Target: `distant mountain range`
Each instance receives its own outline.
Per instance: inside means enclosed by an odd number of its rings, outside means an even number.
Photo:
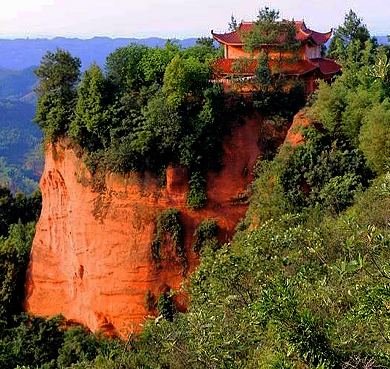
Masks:
[[[59,48],[69,51],[74,56],[79,57],[82,61],[82,69],[86,69],[94,60],[100,67],[104,65],[106,57],[117,48],[125,46],[131,43],[137,43],[146,45],[151,47],[164,46],[167,39],[157,38],[148,38],[144,39],[128,38],[119,38],[97,37],[90,39],[84,39],[57,37],[53,39],[16,39],[12,40],[4,39],[0,39],[0,68],[12,70],[22,70],[39,64],[43,55],[48,51],[54,51]],[[196,37],[182,40],[175,40],[183,47],[193,46],[196,42]]]
[[[390,44],[389,40],[388,42],[388,37],[386,36],[375,36],[377,39],[379,44]]]
[[[28,68],[21,70],[14,70],[0,69],[0,99],[4,98],[11,99],[18,99],[23,97],[31,93],[35,85],[38,81],[38,77],[34,74],[35,66],[29,66]]]
[[[8,98],[6,99],[0,99],[0,184],[6,184],[13,191],[20,189],[26,193],[30,193],[37,188],[37,181],[39,180],[43,167],[43,156],[40,148],[42,139],[42,133],[38,127],[31,122],[35,114],[35,104],[18,100]]]

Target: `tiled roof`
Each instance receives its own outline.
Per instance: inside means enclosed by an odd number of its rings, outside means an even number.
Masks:
[[[328,75],[337,73],[341,70],[340,65],[339,65],[334,61],[330,59],[324,58],[317,58],[313,59],[310,59],[311,62],[319,67],[321,71],[324,75]]]
[[[302,60],[292,63],[279,63],[271,61],[269,65],[271,69],[279,69],[279,73],[286,75],[294,75],[301,76],[317,69],[324,75],[329,75],[338,73],[340,70],[340,66],[332,60],[323,58],[318,58],[316,59]],[[216,76],[220,76],[228,74],[234,74],[232,71],[232,64],[239,59],[232,59],[222,58],[216,60],[213,64],[213,69]],[[253,75],[257,64],[257,60],[249,60],[249,64],[245,65],[241,74],[248,75]]]
[[[297,76],[303,75],[312,71],[318,68],[314,65],[308,60],[300,60],[293,63],[284,63],[270,62],[269,65],[271,69],[271,70],[277,68],[278,68],[278,72],[285,75],[299,75]]]
[[[330,38],[332,34],[332,31],[325,33],[321,33],[308,29],[303,21],[295,21],[295,26],[297,31],[296,36],[297,41],[305,42],[309,40],[319,45],[327,42]],[[242,45],[243,43],[241,38],[240,33],[245,33],[250,32],[253,28],[254,22],[242,22],[239,27],[238,31],[227,33],[221,34],[217,34],[212,31],[211,32],[214,39],[223,44],[236,45]]]

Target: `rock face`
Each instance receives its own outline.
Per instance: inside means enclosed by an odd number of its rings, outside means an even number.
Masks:
[[[272,135],[280,142],[285,137],[286,129],[273,130],[261,128],[263,122],[259,115],[246,120],[245,125],[235,128],[224,144],[224,167],[218,174],[210,173],[207,182],[208,206],[202,210],[192,211],[186,208],[185,194],[188,190],[188,183],[185,169],[169,167],[167,171],[167,185],[161,189],[153,175],[130,173],[124,177],[108,174],[97,191],[96,184],[80,158],[80,153],[70,142],[65,139],[50,147],[46,153],[45,169],[40,184],[43,197],[43,207],[32,248],[31,259],[27,275],[25,305],[26,310],[37,315],[53,315],[62,313],[67,319],[85,324],[92,330],[104,330],[108,334],[125,336],[129,331],[139,330],[146,316],[155,312],[150,305],[151,300],[170,288],[179,290],[184,279],[181,261],[175,254],[170,243],[165,244],[162,251],[163,258],[160,269],[151,257],[151,243],[155,233],[156,216],[162,211],[172,207],[179,210],[185,233],[185,246],[190,274],[198,265],[198,257],[192,250],[194,230],[203,219],[216,219],[220,228],[219,240],[226,241],[232,236],[235,225],[245,214],[247,207],[247,188],[252,180],[252,168],[260,152],[258,142],[263,135]],[[178,309],[185,309],[186,304],[185,297],[179,294],[175,301]]]
[[[286,142],[290,142],[293,148],[294,147],[299,146],[299,145],[304,143],[304,139],[303,135],[301,131],[303,128],[307,127],[312,123],[308,117],[306,115],[304,110],[302,110],[295,115],[294,120],[290,128],[287,133],[285,140]]]

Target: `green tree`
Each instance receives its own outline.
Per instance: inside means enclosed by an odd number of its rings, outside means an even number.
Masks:
[[[340,37],[344,43],[348,43],[354,40],[359,40],[363,45],[369,38],[370,40],[370,35],[368,30],[362,19],[358,17],[356,13],[351,9],[345,15],[343,26],[339,26],[335,32],[335,37]]]
[[[279,11],[266,7],[260,10],[252,29],[248,32],[242,33],[244,44],[244,49],[252,53],[256,50],[262,49],[268,55],[270,47],[267,47],[271,45],[274,50],[277,44],[280,51],[295,51],[299,48],[300,44],[295,38],[296,34],[295,22],[285,20],[279,21]],[[281,52],[279,62],[284,61]]]
[[[81,60],[77,57],[73,57],[69,52],[59,49],[55,53],[48,51],[43,57],[39,67],[35,70],[35,74],[40,78],[39,85],[36,89],[39,97],[50,92],[58,92],[61,97],[74,97],[75,87],[79,80],[80,74]]]
[[[142,67],[141,61],[150,49],[146,46],[133,43],[128,46],[117,49],[107,57],[105,66],[108,78],[113,81],[114,84],[124,91],[138,91],[144,83],[145,77]]]
[[[171,62],[167,67],[164,76],[164,83],[163,90],[167,97],[168,102],[173,106],[179,106],[191,97],[196,99],[202,96],[203,90],[209,86],[211,75],[211,69],[202,63],[194,59],[184,59],[178,55],[173,58]]]
[[[166,67],[171,61],[179,52],[179,46],[173,43],[168,40],[164,48],[158,48],[150,49],[144,54],[140,63],[140,67],[145,77],[145,81],[149,84],[156,83],[161,86],[163,82],[164,75]]]
[[[81,63],[80,59],[76,57],[72,57],[70,53],[59,49],[54,53],[49,51],[44,56],[39,66],[35,72],[39,79],[39,85],[36,89],[38,96],[38,101],[35,119],[34,120],[41,128],[49,139],[55,138],[58,135],[67,131],[73,114],[77,94],[76,87],[79,80]]]
[[[35,232],[35,221],[24,225],[20,222],[11,226],[8,238],[0,238],[0,319],[9,320],[12,315],[22,312],[22,304],[24,297],[24,289],[27,265],[28,265],[31,245]]]
[[[260,87],[260,89],[267,91],[271,88],[274,87],[275,81],[275,76],[273,75],[269,66],[269,60],[266,53],[263,51],[261,51],[258,57],[257,61],[257,65],[254,71],[255,75]]]
[[[182,50],[181,55],[186,59],[191,59],[189,58],[195,59],[203,63],[209,63],[219,57],[223,56],[223,48],[216,48],[214,45],[214,40],[211,38],[204,37],[197,39],[195,46],[186,48]]]
[[[84,72],[82,80],[78,88],[78,97],[75,112],[75,117],[70,126],[70,135],[74,138],[80,141],[84,138],[87,142],[87,146],[94,146],[91,140],[95,136],[104,146],[109,137],[110,123],[110,112],[108,107],[110,98],[109,90],[101,68],[97,64],[93,64]]]
[[[214,39],[210,37],[201,37],[196,40],[196,46],[204,46],[209,48],[213,48],[214,46]]]
[[[370,39],[370,34],[366,26],[361,18],[358,18],[357,14],[351,9],[345,14],[344,21],[343,25],[339,26],[336,30],[330,44],[328,49],[327,54],[330,57],[338,60],[342,60],[342,50],[346,48],[352,41],[357,41],[359,46],[359,50],[362,50],[366,41]]]
[[[8,235],[8,229],[9,225],[15,222],[15,215],[13,205],[13,198],[11,192],[8,188],[4,186],[0,186],[0,236]]]
[[[237,31],[239,27],[237,20],[232,13],[231,18],[231,19],[229,23],[228,24],[228,30],[231,32]]]
[[[370,164],[377,173],[384,173],[390,169],[390,104],[388,100],[384,100],[380,105],[375,106],[365,115],[359,138],[360,144],[359,146]]]

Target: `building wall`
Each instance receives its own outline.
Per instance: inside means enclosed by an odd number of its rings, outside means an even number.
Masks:
[[[306,57],[306,59],[320,58],[321,56],[321,49],[319,45],[315,45],[310,47],[308,46],[307,46],[305,55]]]
[[[244,51],[242,47],[243,46],[238,46],[226,45],[227,55],[224,57],[231,59],[237,59],[241,57],[250,57],[250,54]]]
[[[286,59],[290,59],[296,57],[301,60],[306,58],[306,51],[307,45],[302,45],[297,53],[290,51],[281,51],[283,52],[273,50],[270,46],[268,53],[270,59],[279,59],[282,57]],[[244,51],[242,46],[225,45],[225,58],[234,59],[242,58],[243,57],[250,58],[250,53]],[[253,58],[257,58],[259,55],[262,49],[258,49],[253,51]],[[317,57],[316,55],[311,58]]]

